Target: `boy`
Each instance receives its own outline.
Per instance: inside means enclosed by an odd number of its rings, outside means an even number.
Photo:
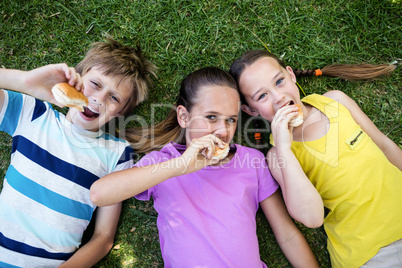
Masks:
[[[90,267],[104,257],[112,247],[122,203],[107,207],[98,208],[94,232],[89,242],[79,248],[83,234],[89,223],[96,206],[90,201],[89,190],[92,183],[108,173],[133,166],[132,149],[127,141],[121,140],[103,132],[101,128],[113,118],[129,114],[136,105],[146,98],[148,87],[151,83],[151,75],[155,75],[156,67],[144,58],[139,48],[135,49],[122,45],[112,39],[107,42],[95,43],[75,69],[63,64],[49,65],[29,71],[0,69],[0,88],[10,89],[15,91],[0,90],[0,131],[5,131],[13,137],[11,163],[7,171],[0,196],[0,266],[39,267]],[[81,112],[75,108],[70,108],[66,116],[56,111],[46,102],[39,101],[38,98],[60,105],[55,101],[51,92],[53,85],[60,82],[66,82],[82,91],[89,101],[89,105]]]

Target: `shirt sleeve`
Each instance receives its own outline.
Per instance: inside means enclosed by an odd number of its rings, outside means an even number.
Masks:
[[[261,163],[261,167],[258,170],[259,191],[259,195],[258,202],[260,202],[264,200],[276,192],[276,191],[279,187],[279,185],[276,181],[272,176],[269,170],[265,157],[262,155]]]
[[[50,108],[52,108],[50,104],[42,101],[31,96],[18,92],[6,90],[3,90],[5,97],[3,106],[0,112],[0,130],[6,132],[12,136],[17,132],[19,126],[25,127],[25,121],[28,120],[32,121],[38,118],[44,114]]]
[[[11,135],[16,131],[20,117],[23,105],[23,95],[20,93],[6,90],[2,90],[5,97],[3,106],[0,112],[0,130],[5,132]]]
[[[123,153],[122,153],[118,162],[116,165],[115,169],[112,171],[118,171],[126,169],[133,167],[134,163],[134,156],[135,154],[133,148],[132,149],[131,145],[127,144],[127,145],[124,149]]]

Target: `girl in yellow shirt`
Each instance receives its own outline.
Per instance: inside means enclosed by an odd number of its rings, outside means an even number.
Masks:
[[[340,91],[330,91],[322,95],[314,94],[301,99],[297,85],[295,71],[266,50],[249,51],[231,65],[230,72],[236,80],[243,98],[242,110],[253,116],[259,115],[271,122],[272,137],[274,145],[267,154],[267,159],[271,172],[280,185],[288,210],[292,217],[309,227],[319,227],[323,222],[328,238],[328,249],[333,267],[369,267],[372,262],[374,267],[380,265],[376,262],[383,254],[380,250],[390,250],[386,246],[392,244],[391,250],[398,250],[402,253],[402,214],[400,209],[402,205],[402,151],[396,144],[380,131],[351,98]],[[341,66],[345,72],[333,75],[348,79],[362,78],[367,79],[393,70],[394,66],[386,66],[384,72],[364,71],[365,78],[358,74],[356,77],[345,76],[354,74],[355,66]],[[298,114],[298,109],[294,104],[301,105],[305,121],[298,127],[290,127],[288,122]],[[384,257],[389,263],[381,263],[381,267],[391,267],[391,261],[397,261],[397,266],[402,266],[402,262],[392,253],[386,253],[395,258]],[[328,208],[329,214],[324,218],[324,206]]]

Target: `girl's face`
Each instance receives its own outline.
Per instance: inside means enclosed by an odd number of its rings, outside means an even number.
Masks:
[[[239,85],[241,93],[243,94],[248,105],[242,105],[242,110],[253,116],[260,115],[271,123],[277,110],[286,105],[292,104],[301,104],[298,87],[296,85],[296,78],[292,70],[289,66],[284,69],[275,59],[268,57],[264,57],[259,59],[252,64],[246,67],[239,79]]]
[[[178,119],[181,126],[186,128],[186,144],[189,145],[193,139],[205,136],[209,134],[213,134],[228,144],[232,139],[236,129],[238,117],[240,109],[240,98],[238,93],[235,89],[225,86],[209,85],[200,88],[197,97],[196,104],[192,107],[191,112],[188,112],[185,107],[181,106],[178,107]]]
[[[84,75],[82,77],[84,88],[82,92],[86,95],[89,101],[88,107],[82,112],[81,112],[74,108],[70,108],[67,115],[67,119],[74,124],[83,129],[93,131],[97,131],[108,122],[115,117],[120,116],[120,112],[123,108],[132,92],[130,84],[128,80],[121,80],[120,77],[104,75],[100,69],[93,68]]]

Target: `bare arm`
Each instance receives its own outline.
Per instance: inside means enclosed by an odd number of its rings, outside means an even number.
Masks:
[[[277,241],[281,249],[292,266],[293,267],[304,267],[308,268],[319,267],[317,261],[306,240],[292,220],[287,212],[286,208],[280,193],[279,190],[259,204],[262,209],[273,231]]]
[[[216,163],[216,160],[210,159],[214,150],[215,143],[222,144],[222,141],[212,135],[208,135],[198,139],[194,139],[190,146],[186,150],[181,157],[175,158],[164,162],[141,167],[133,167],[133,168],[111,173],[103,177],[92,184],[90,192],[92,202],[99,206],[105,206],[120,202],[133,196],[139,194],[152,187],[170,178],[194,172],[208,165]],[[205,150],[209,151],[206,158],[202,152]]]
[[[356,102],[349,97],[343,92],[334,90],[335,91],[330,91],[324,94],[326,96],[337,101],[346,107],[350,112],[352,116],[357,123],[370,137],[374,142],[383,152],[390,162],[397,167],[402,171],[402,150],[389,138],[379,130],[371,120],[360,108],[356,103]]]
[[[51,64],[29,71],[25,71],[13,69],[0,69],[0,88],[12,90],[31,95],[36,98],[60,105],[54,100],[51,89],[56,83],[67,82],[71,85],[76,87],[79,91],[82,87],[82,80],[80,75],[76,73],[74,68],[69,67],[65,64]],[[0,95],[0,105],[2,100]]]
[[[118,223],[122,205],[123,204],[119,203],[112,206],[104,207],[99,207],[97,213],[95,224],[95,228],[94,233],[91,239],[86,244],[76,251],[76,252],[70,259],[60,266],[62,268],[66,268],[71,267],[78,268],[91,267],[105,257],[111,249],[113,245],[115,235]]]
[[[165,162],[142,167],[135,167],[128,169],[111,173],[105,176],[93,183],[90,190],[91,200],[93,203],[99,206],[106,206],[123,201],[135,195],[139,194],[152,187],[170,178],[183,174],[182,171],[186,167],[179,157]]]
[[[315,228],[322,225],[324,216],[324,207],[321,197],[315,188],[308,179],[302,169],[298,161],[291,150],[285,151],[278,154],[277,152],[277,148],[273,147],[267,154],[268,164],[272,175],[281,187],[285,202],[290,215],[296,220],[311,228]]]
[[[277,112],[271,125],[273,135],[276,147],[271,148],[267,155],[267,159],[268,165],[273,176],[281,187],[286,206],[291,216],[308,227],[314,228],[322,225],[324,216],[324,208],[322,198],[306,176],[297,159],[291,150],[292,134],[292,128],[289,128],[289,120],[293,118],[293,112],[294,108],[290,107],[284,107]]]

